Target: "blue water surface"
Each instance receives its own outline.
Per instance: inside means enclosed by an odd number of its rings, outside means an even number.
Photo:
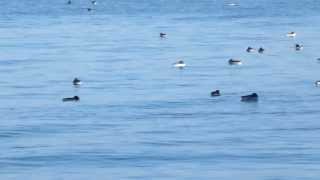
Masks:
[[[320,176],[320,110],[320,88],[315,87],[314,82],[320,79],[319,47],[320,27],[320,1],[316,0],[154,0],[97,0],[97,5],[92,5],[90,0],[72,0],[71,6],[64,0],[11,0],[0,2],[0,143],[0,179],[9,180],[31,179],[38,180],[172,179],[267,180],[318,180]],[[240,96],[252,93],[259,93],[259,101],[255,103],[240,102]],[[245,52],[248,46],[266,48],[265,54]],[[227,61],[231,58],[242,59],[243,66],[230,66]],[[80,96],[80,102],[61,102],[62,97]],[[175,69],[172,64],[181,59],[188,65],[183,69]],[[84,82],[80,87],[73,87],[72,81],[76,76]],[[218,97],[210,97],[210,92],[219,88],[222,95]],[[294,51],[294,43],[301,43],[305,48],[301,51]],[[298,32],[295,38],[286,38],[286,33],[292,31]],[[168,34],[166,38],[159,38],[160,31]]]

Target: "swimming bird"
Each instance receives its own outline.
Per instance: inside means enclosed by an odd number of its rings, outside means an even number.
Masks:
[[[264,53],[265,49],[261,47],[258,49],[258,51],[260,54]]]
[[[187,65],[184,63],[185,62],[181,60],[179,61],[175,63],[174,62],[174,67],[181,68],[183,68]]]
[[[241,101],[251,102],[256,101],[258,101],[258,95],[255,93],[251,93],[253,94],[242,96],[241,97]]]
[[[315,82],[316,87],[317,86],[320,86],[320,80],[319,80]]]
[[[295,44],[295,50],[298,51],[299,51],[303,49],[303,45],[297,44]]]
[[[220,91],[218,90],[211,92],[211,96],[220,96]]]
[[[72,101],[78,101],[81,99],[77,96],[73,96],[75,97],[67,98],[63,98],[62,100],[63,102]]]
[[[72,4],[72,2],[73,1],[69,0],[67,2],[67,4]]]
[[[287,37],[295,37],[296,35],[296,33],[294,32],[289,32],[288,34],[287,32]]]
[[[165,38],[166,37],[166,33],[162,33],[161,31],[160,36],[161,38]]]
[[[92,11],[92,8],[87,8],[88,13],[89,12]]]
[[[96,0],[92,0],[91,2],[93,5],[97,5],[97,1]]]
[[[246,50],[248,53],[256,51],[255,50],[255,49],[249,46]]]
[[[242,63],[242,61],[240,60],[235,59],[231,59],[228,61],[230,65],[241,65]]]
[[[82,84],[81,80],[80,80],[77,78],[76,77],[73,81],[73,85],[77,86]]]

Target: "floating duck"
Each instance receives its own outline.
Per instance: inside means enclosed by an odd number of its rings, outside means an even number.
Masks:
[[[211,92],[211,96],[220,96],[220,91],[218,90]]]
[[[299,51],[303,49],[303,45],[297,44],[295,44],[295,50],[298,51]]]
[[[242,61],[241,60],[231,59],[228,61],[230,65],[241,65],[242,63]]]
[[[319,80],[315,82],[316,87],[317,86],[320,86],[320,80]]]
[[[89,12],[92,11],[92,8],[87,8],[88,13]]]
[[[296,35],[296,33],[294,32],[289,32],[288,34],[287,32],[287,37],[295,37]]]
[[[161,38],[165,38],[166,37],[166,33],[162,33],[162,32],[159,34]]]
[[[63,98],[62,100],[63,102],[72,101],[78,101],[81,99],[77,96],[73,96],[75,97],[67,98]]]
[[[80,80],[77,78],[76,77],[73,81],[73,85],[77,86],[82,84],[81,80]]]
[[[256,51],[255,50],[255,49],[249,46],[246,50],[248,53]]]
[[[258,51],[260,54],[264,53],[265,49],[261,47],[258,49]]]
[[[241,96],[241,101],[251,102],[256,101],[258,101],[258,95],[255,93],[253,93],[250,95]]]
[[[187,65],[184,63],[185,62],[181,60],[179,61],[175,63],[174,62],[174,67],[181,68],[183,68]]]
[[[94,5],[97,5],[97,1],[93,0],[90,2]]]

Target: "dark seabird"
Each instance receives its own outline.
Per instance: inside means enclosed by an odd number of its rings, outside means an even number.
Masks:
[[[242,63],[242,61],[240,60],[235,59],[231,59],[228,61],[230,65],[241,65]]]
[[[161,31],[160,36],[161,38],[165,38],[166,37],[166,33],[162,33]]]
[[[265,49],[261,47],[258,49],[258,51],[260,54],[264,53]]]
[[[219,90],[218,90],[211,92],[211,96],[220,96],[221,95]]]
[[[258,95],[255,93],[250,94],[252,95],[241,96],[241,101],[251,102],[258,101]]]
[[[73,96],[75,97],[67,98],[63,98],[62,100],[63,102],[72,101],[78,101],[81,99],[77,96]]]
[[[297,44],[295,44],[295,50],[298,51],[299,51],[303,49],[303,45]]]

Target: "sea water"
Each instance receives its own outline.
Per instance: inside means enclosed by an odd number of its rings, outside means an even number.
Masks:
[[[318,180],[320,175],[320,110],[320,89],[313,83],[320,78],[319,48],[320,26],[320,1],[314,0],[165,0],[98,0],[95,6],[88,0],[73,0],[69,6],[65,0],[12,0],[0,2],[0,116],[0,180],[36,180],[175,179],[264,180]],[[240,97],[254,92],[259,95],[259,101],[252,103],[241,102]],[[256,48],[262,47],[266,50],[263,54],[245,52],[248,46]],[[243,60],[242,66],[230,66],[227,61],[231,58]],[[80,102],[62,102],[63,97],[80,96]],[[172,66],[180,59],[188,65],[182,70]],[[72,80],[77,77],[84,83],[79,87],[73,87]],[[221,97],[210,97],[210,92],[219,89]],[[297,42],[305,47],[302,51],[295,51],[294,46]],[[296,38],[288,38],[285,34],[292,31],[297,33]],[[159,32],[167,33],[166,38],[159,38]]]

